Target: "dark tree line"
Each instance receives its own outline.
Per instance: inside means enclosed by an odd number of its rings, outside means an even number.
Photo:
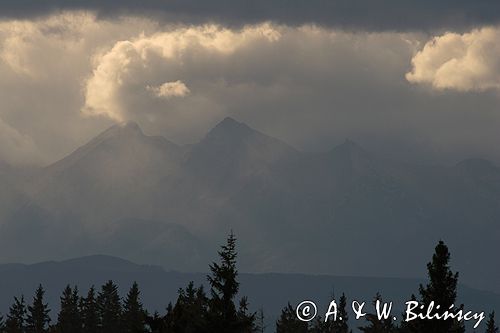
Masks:
[[[134,283],[123,302],[118,293],[118,288],[112,281],[108,281],[96,296],[94,287],[90,288],[86,297],[80,296],[77,287],[66,286],[60,298],[60,311],[57,317],[57,322],[51,325],[50,311],[48,304],[44,302],[44,288],[40,285],[37,289],[31,305],[26,304],[23,296],[14,298],[14,302],[1,326],[1,333],[105,333],[121,333],[126,332],[133,333],[146,332],[146,321],[147,313],[143,308],[139,298],[140,294],[137,283]]]
[[[419,287],[419,298],[412,294],[411,299],[418,302],[426,307],[433,301],[446,309],[455,303],[457,299],[458,273],[453,273],[450,267],[450,253],[444,242],[440,241],[436,247],[431,261],[427,266],[429,281],[427,285]],[[392,318],[379,320],[376,314],[370,313],[365,318],[365,326],[357,327],[360,331],[368,333],[465,333],[465,327],[463,323],[453,319],[445,320],[422,320],[418,319],[408,322],[403,322],[398,327]],[[289,304],[282,311],[281,315],[276,324],[276,333],[344,333],[351,332],[346,321],[330,321],[325,323],[321,318],[308,323],[300,321],[296,315],[296,309]],[[499,329],[496,325],[494,312],[489,315],[485,333],[498,333]],[[339,317],[347,318],[345,294],[339,301]],[[381,294],[376,294],[374,304],[378,300],[382,301]],[[430,313],[434,314],[436,310]]]
[[[220,262],[215,262],[210,265],[210,273],[207,277],[210,287],[209,294],[206,293],[203,286],[195,287],[191,281],[185,289],[180,289],[175,304],[169,304],[164,315],[157,313],[149,314],[144,308],[140,299],[140,292],[138,284],[134,282],[124,300],[120,297],[117,284],[110,280],[97,291],[92,286],[85,296],[81,296],[77,287],[66,286],[60,298],[60,309],[55,323],[51,323],[50,310],[48,304],[44,302],[44,288],[39,286],[31,303],[27,305],[24,296],[16,297],[5,318],[0,317],[0,333],[177,333],[236,333],[259,332],[256,313],[250,313],[248,300],[245,296],[236,302],[236,297],[239,291],[238,272],[236,266],[236,237],[231,233],[219,252]]]
[[[139,285],[134,283],[123,300],[120,296],[117,285],[112,281],[107,281],[98,291],[92,286],[85,295],[81,295],[77,287],[66,286],[60,298],[60,310],[54,323],[51,322],[49,305],[44,301],[44,289],[40,284],[31,302],[27,304],[23,296],[15,298],[5,318],[0,316],[0,333],[214,333],[241,333],[264,332],[266,327],[264,312],[262,309],[256,313],[249,312],[249,303],[246,297],[236,300],[239,289],[237,265],[236,239],[232,232],[219,252],[220,261],[210,264],[210,273],[207,278],[210,289],[207,293],[202,285],[196,287],[193,282],[178,291],[178,298],[174,304],[169,304],[163,316],[156,312],[151,314],[146,311],[141,303]],[[433,301],[446,307],[455,304],[457,296],[458,273],[453,273],[450,267],[450,254],[447,247],[442,241],[438,243],[431,261],[427,266],[429,280],[428,284],[419,288],[419,299],[412,294],[412,299],[426,305]],[[320,316],[310,322],[299,321],[295,309],[290,303],[284,308],[276,324],[276,333],[350,333],[347,297],[343,293],[338,303],[337,321],[330,320],[326,321]],[[363,332],[372,333],[465,333],[465,326],[455,320],[416,320],[396,326],[392,318],[380,320],[372,313],[365,317],[365,325],[357,328]],[[485,333],[500,333],[495,323],[495,314],[491,313],[486,324]],[[382,296],[378,293],[373,301],[382,300]]]

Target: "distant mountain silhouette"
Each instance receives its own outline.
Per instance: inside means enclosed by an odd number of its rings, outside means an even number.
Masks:
[[[488,160],[468,159],[452,166],[416,165],[381,158],[349,140],[324,153],[303,152],[231,118],[225,118],[199,142],[193,145],[179,146],[162,137],[145,135],[136,123],[126,123],[113,126],[68,156],[45,168],[20,176],[7,168],[0,169],[0,220],[0,260],[4,262],[60,259],[94,253],[104,253],[170,268],[186,270],[203,270],[227,232],[232,228],[239,238],[242,270],[259,272],[274,271],[376,276],[422,276],[431,249],[438,239],[445,239],[452,251],[454,268],[461,272],[462,281],[484,288],[500,292],[500,267],[491,264],[491,253],[495,253],[500,242],[498,223],[500,219],[500,169]]]
[[[252,129],[245,124],[238,122],[231,118],[226,118],[212,129],[201,142],[193,146],[188,155],[185,165],[186,169],[199,181],[207,185],[211,185],[213,189],[219,192],[231,189],[236,191],[243,183],[247,183],[257,177],[266,177],[272,172],[272,168],[278,163],[286,161],[298,153],[293,148],[282,142]]]
[[[90,286],[94,285],[98,288],[110,279],[117,283],[123,297],[134,281],[138,282],[142,293],[141,297],[147,309],[151,311],[157,310],[163,314],[169,301],[176,302],[178,288],[184,288],[190,281],[207,286],[206,273],[183,273],[165,270],[157,266],[141,265],[122,259],[110,256],[96,255],[58,262],[54,261],[38,263],[30,265],[16,264],[0,264],[1,281],[0,288],[0,313],[6,314],[14,296],[23,294],[29,300],[40,282],[47,291],[46,298],[52,310],[51,315],[55,316],[58,312],[61,293],[67,284],[78,285],[81,295],[85,294]],[[370,301],[377,292],[382,292],[385,300],[394,302],[395,313],[402,312],[404,303],[423,281],[415,279],[328,276],[324,275],[278,274],[274,273],[262,274],[244,274],[240,275],[241,295],[248,295],[251,308],[255,311],[262,307],[265,312],[266,322],[272,330],[275,321],[284,305],[289,301],[295,305],[306,299],[314,300],[318,305],[321,312],[325,311],[333,293],[337,298],[345,292],[349,300]],[[476,311],[500,309],[500,295],[482,291],[463,285],[459,286],[460,302],[465,304],[466,308]]]

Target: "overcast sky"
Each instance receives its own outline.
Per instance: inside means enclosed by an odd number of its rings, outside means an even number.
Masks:
[[[7,0],[0,3],[0,159],[13,164],[46,164],[60,158],[115,122],[137,121],[147,134],[162,135],[178,143],[190,143],[200,139],[212,126],[226,116],[232,116],[303,150],[328,150],[348,137],[379,154],[416,161],[452,163],[467,157],[485,157],[500,162],[500,42],[500,3],[496,1],[399,1],[324,1],[228,1],[155,1],[139,6],[137,1],[22,1]]]

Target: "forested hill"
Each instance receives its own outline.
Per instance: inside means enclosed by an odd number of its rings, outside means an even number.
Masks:
[[[141,293],[141,297],[146,309],[163,313],[168,303],[176,301],[178,288],[185,288],[189,281],[194,281],[196,285],[203,283],[207,287],[206,273],[186,273],[167,271],[157,266],[139,265],[119,258],[107,256],[91,256],[58,262],[46,262],[29,265],[15,264],[0,264],[0,312],[5,315],[13,301],[13,297],[24,294],[28,304],[40,282],[46,290],[46,299],[52,309],[51,315],[56,317],[59,307],[60,297],[67,284],[77,285],[83,296],[91,285],[95,285],[97,290],[109,279],[113,280],[120,288],[121,295],[124,296],[135,280],[138,282]],[[278,317],[283,307],[289,300],[293,305],[305,299],[314,299],[321,305],[327,306],[327,302],[334,291],[338,298],[342,292],[350,298],[371,301],[376,293],[380,292],[387,301],[393,300],[396,304],[408,300],[411,294],[418,292],[418,285],[425,280],[411,279],[320,276],[293,274],[250,274],[242,273],[239,278],[241,285],[240,294],[249,296],[251,310],[256,310],[262,307],[271,322]],[[459,289],[460,302],[466,304],[468,308],[487,311],[494,309],[500,310],[500,295],[481,291],[461,285]]]

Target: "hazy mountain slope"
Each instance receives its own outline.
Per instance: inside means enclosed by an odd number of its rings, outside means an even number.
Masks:
[[[197,179],[218,192],[235,191],[239,189],[234,185],[259,177],[265,177],[269,175],[275,165],[284,163],[294,158],[299,154],[295,149],[280,141],[252,129],[245,124],[236,121],[230,118],[226,118],[211,130],[201,142],[193,146],[184,165],[187,172]]]
[[[206,240],[195,236],[183,226],[162,221],[158,221],[139,219],[124,219],[116,222],[113,227],[99,237],[101,242],[97,244],[94,253],[104,253],[117,256],[122,256],[132,260],[165,265],[170,269],[179,269],[187,267],[203,267],[207,261],[207,254],[210,247],[206,244]]]
[[[21,191],[17,188],[16,184],[12,182],[12,177],[7,174],[0,174],[0,226],[4,220],[5,221],[14,208],[20,206],[26,198]]]
[[[0,227],[6,219],[8,219],[9,215],[13,213],[16,209],[25,204],[28,198],[23,188],[26,181],[31,181],[33,176],[37,173],[38,169],[30,167],[24,167],[16,168],[4,161],[0,160]]]
[[[297,159],[302,154],[285,143],[252,129],[246,125],[229,118],[225,118],[203,138],[200,142],[189,147],[184,157],[182,165],[176,177],[166,179],[158,188],[159,192],[156,196],[159,200],[154,211],[163,216],[169,215],[175,220],[189,226],[206,236],[221,237],[220,230],[228,231],[231,227],[244,227],[244,222],[239,223],[235,220],[239,215],[236,207],[232,206],[231,201],[234,196],[244,192],[258,184],[272,182],[276,175],[276,171],[282,165]],[[162,200],[171,203],[175,212],[165,210],[166,206]],[[249,198],[253,203],[257,198]],[[254,223],[253,228],[259,228]]]
[[[28,178],[20,199],[10,195],[8,184],[0,192],[0,207],[8,211],[2,225],[1,260],[57,258],[95,253],[122,255],[135,260],[188,270],[200,270],[209,258],[204,249],[220,243],[231,228],[239,236],[241,247],[241,263],[244,270],[372,275],[415,276],[427,261],[429,252],[439,239],[444,239],[452,249],[454,262],[466,282],[500,291],[500,268],[489,263],[500,239],[500,169],[487,160],[469,159],[450,167],[407,164],[380,158],[349,140],[325,153],[305,153],[230,118],[225,118],[198,143],[180,147],[163,138],[144,135],[137,125],[132,123],[113,126],[70,155]],[[16,250],[18,239],[23,240],[24,247]]]
[[[87,223],[109,221],[121,218],[136,217],[149,218],[148,212],[150,199],[148,194],[158,181],[175,173],[178,169],[181,157],[181,148],[161,137],[152,137],[144,135],[136,123],[127,123],[111,127],[94,139],[65,158],[46,168],[33,197],[35,202],[62,217],[71,216]]]

